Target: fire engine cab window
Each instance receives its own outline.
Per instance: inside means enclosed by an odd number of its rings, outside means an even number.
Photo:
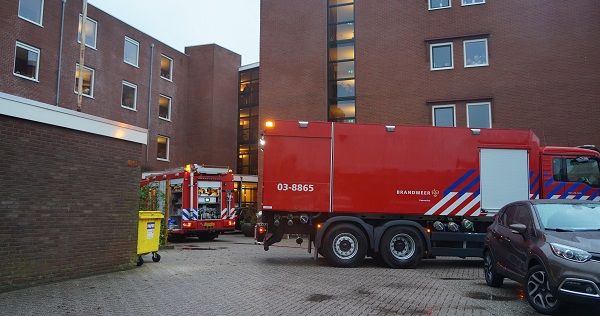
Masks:
[[[591,186],[596,187],[600,186],[600,170],[599,166],[598,161],[594,159],[590,159],[586,157],[580,157],[576,158],[567,158],[566,160],[567,182],[580,182],[585,183]]]

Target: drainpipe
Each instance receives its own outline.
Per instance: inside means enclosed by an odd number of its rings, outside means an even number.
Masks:
[[[148,132],[147,134],[146,157],[146,166],[149,162],[149,157],[150,135],[151,113],[152,93],[153,71],[153,62],[154,50],[154,46],[153,42],[150,46],[151,50],[150,63],[149,87],[148,108],[147,128]]]
[[[61,80],[61,69],[62,61],[63,39],[64,21],[65,13],[65,9],[66,1],[68,0],[62,0],[62,13],[61,18],[60,39],[59,47],[58,66],[57,82],[56,95],[56,104],[54,105],[58,106],[59,104],[60,82]]]

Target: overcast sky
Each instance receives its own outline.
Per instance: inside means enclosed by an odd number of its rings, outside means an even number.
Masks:
[[[89,3],[137,29],[182,52],[186,46],[192,46],[206,44],[216,44],[241,55],[243,65],[259,62],[259,36],[260,0],[125,0],[88,0]]]

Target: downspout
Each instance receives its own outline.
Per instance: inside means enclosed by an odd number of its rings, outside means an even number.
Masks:
[[[146,153],[146,165],[148,165],[149,161],[149,156],[150,136],[151,112],[152,94],[153,72],[153,61],[154,49],[154,45],[153,42],[150,46],[151,50],[150,63],[149,87],[148,106],[147,131],[148,130],[147,136]]]
[[[56,97],[56,101],[55,105],[58,106],[59,104],[59,95],[60,91],[61,73],[62,59],[63,43],[63,37],[65,10],[66,0],[62,0],[62,11],[61,18],[60,37],[59,48],[58,65],[57,80]]]

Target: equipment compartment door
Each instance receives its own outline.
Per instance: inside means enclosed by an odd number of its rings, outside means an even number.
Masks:
[[[528,150],[504,149],[480,149],[480,172],[481,194],[481,206],[482,210],[492,213],[496,213],[500,208],[509,203],[519,200],[529,200],[529,181],[528,177],[529,165]]]

